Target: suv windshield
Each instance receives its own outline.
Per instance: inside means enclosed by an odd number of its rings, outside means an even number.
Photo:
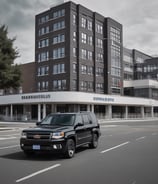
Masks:
[[[63,126],[70,126],[74,124],[75,116],[74,114],[53,114],[55,115],[51,115],[47,116],[44,120],[43,119],[40,125],[50,125],[54,126],[52,125]]]

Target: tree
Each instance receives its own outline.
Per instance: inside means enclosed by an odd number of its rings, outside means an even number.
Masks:
[[[6,92],[6,90],[11,88],[16,89],[19,87],[20,87],[21,81],[21,75],[20,66],[16,64],[14,64],[14,60],[18,57],[19,57],[19,54],[16,48],[13,47],[13,43],[15,40],[15,38],[12,39],[8,38],[8,28],[4,25],[3,24],[0,28],[0,89],[4,89]]]

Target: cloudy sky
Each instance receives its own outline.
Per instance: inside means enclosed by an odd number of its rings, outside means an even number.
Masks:
[[[83,5],[90,9],[99,13],[106,17],[110,17],[116,20],[123,25],[124,46],[131,49],[135,48],[149,55],[158,55],[158,0],[120,0],[122,1],[114,0],[72,0],[75,2]],[[18,49],[21,57],[16,60],[16,63],[26,63],[34,61],[34,51],[35,19],[35,15],[43,11],[48,9],[55,3],[62,0],[0,0],[0,25],[4,24],[8,26],[9,36],[11,38],[16,37],[15,45]]]

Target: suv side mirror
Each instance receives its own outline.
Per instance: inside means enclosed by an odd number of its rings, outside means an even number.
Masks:
[[[75,128],[80,126],[84,126],[84,123],[82,122],[80,122],[76,124]]]

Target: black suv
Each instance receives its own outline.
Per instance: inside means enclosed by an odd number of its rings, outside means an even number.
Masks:
[[[75,149],[78,147],[88,144],[90,148],[96,148],[98,145],[98,141],[100,134],[100,127],[94,113],[88,112],[81,112],[79,113],[57,113],[48,115],[47,117],[40,122],[37,123],[37,127],[33,128],[30,128],[22,131],[20,142],[21,149],[23,150],[26,155],[30,155],[35,152],[43,151],[47,151],[58,152],[63,154],[68,158],[69,158],[73,157],[75,153]]]

